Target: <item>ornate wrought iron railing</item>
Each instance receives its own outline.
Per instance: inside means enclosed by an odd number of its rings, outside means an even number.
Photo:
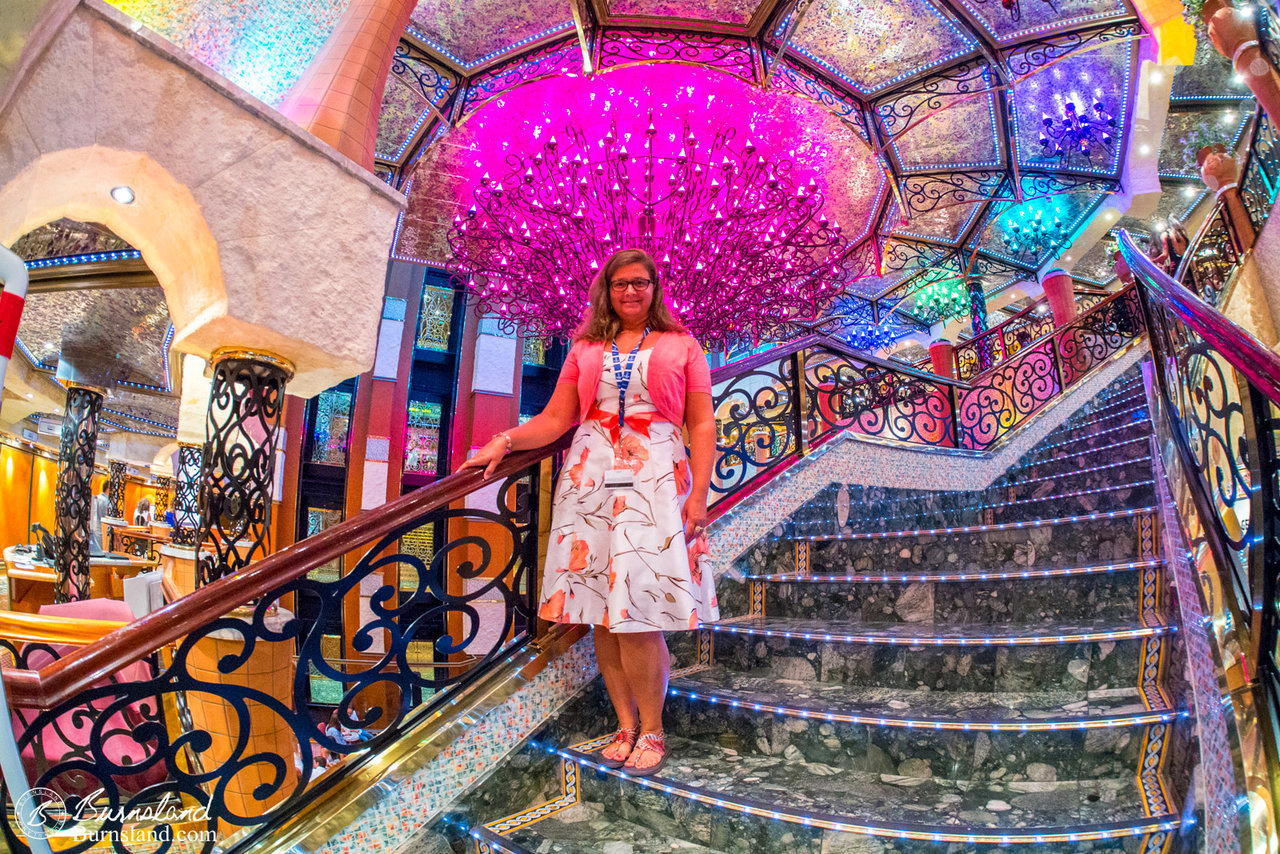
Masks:
[[[1280,720],[1280,587],[1276,586],[1280,573],[1280,357],[1215,310],[1206,300],[1164,273],[1123,232],[1119,242],[1123,259],[1136,278],[1150,335],[1156,397],[1166,437],[1177,460],[1168,467],[1172,492],[1192,548],[1191,557],[1207,612],[1206,627],[1218,645],[1225,709],[1233,709],[1226,692],[1234,698],[1238,732],[1237,759],[1264,746],[1271,774],[1276,760],[1275,726]],[[1263,722],[1241,711],[1245,706],[1265,712]],[[1275,791],[1266,780],[1258,780],[1257,792]]]
[[[986,450],[1110,357],[1138,339],[1144,329],[1132,287],[1109,296],[1065,326],[1049,330],[1036,340],[1015,343],[1004,362],[967,382],[955,381],[853,351],[837,340],[813,334],[791,344],[720,368],[713,372],[713,396],[720,433],[712,485],[714,511],[722,511],[751,492],[754,487],[841,431],[930,446]]]
[[[1012,358],[1029,344],[1051,333],[1055,327],[1055,320],[1049,312],[1047,297],[1041,297],[1016,314],[983,333],[957,345],[954,349],[955,377],[965,381]],[[1087,311],[1106,298],[1107,294],[1094,291],[1075,290],[1075,299],[1081,311]]]
[[[16,665],[4,670],[20,750],[50,835],[58,834],[60,850],[81,852],[106,839],[118,851],[147,851],[177,829],[209,831],[201,850],[243,828],[266,827],[320,795],[339,777],[324,766],[358,763],[448,700],[454,691],[536,636],[540,514],[554,456],[566,446],[568,437],[543,449],[512,454],[487,484],[476,472],[460,473],[332,528],[203,588],[93,643],[68,651],[42,645],[8,646]],[[323,633],[345,611],[361,621],[343,658],[330,660],[322,649]],[[310,713],[310,691],[318,675],[337,686],[337,728]],[[428,556],[401,546],[401,539],[426,526],[435,528],[437,548]],[[346,575],[335,581],[312,580],[307,573],[345,554],[350,562]],[[167,802],[174,807],[168,819],[130,822],[132,811]],[[28,850],[11,811],[2,828],[12,851]],[[139,823],[151,833],[120,835]],[[294,618],[304,608],[311,620]]]

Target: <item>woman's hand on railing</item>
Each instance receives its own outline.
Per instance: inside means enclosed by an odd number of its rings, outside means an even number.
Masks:
[[[504,459],[510,449],[511,441],[506,432],[495,436],[471,457],[459,466],[459,471],[464,471],[471,468],[484,468],[483,477],[487,480],[491,478],[500,462]]]

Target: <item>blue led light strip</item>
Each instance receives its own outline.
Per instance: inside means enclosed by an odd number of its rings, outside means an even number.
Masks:
[[[898,716],[886,716],[854,712],[834,712],[797,706],[787,706],[751,702],[677,688],[669,688],[670,696],[741,709],[825,722],[862,724],[885,727],[946,731],[1001,732],[1069,731],[1137,726],[1170,722],[1189,713],[1168,709],[1145,711],[1138,713],[1108,715],[1091,718],[1073,717],[1054,720],[1018,721],[1003,720],[967,721],[950,718],[909,718]]]
[[[1131,822],[1042,830],[1022,828],[985,829],[981,832],[964,832],[952,827],[943,828],[920,825],[901,826],[840,816],[819,814],[755,803],[745,798],[710,792],[704,787],[693,787],[660,777],[633,777],[622,770],[609,769],[583,753],[534,744],[551,754],[584,767],[651,789],[707,805],[757,817],[849,833],[913,840],[994,844],[1076,842],[1129,837],[1176,829],[1180,823],[1177,816],[1168,815],[1149,817]]]
[[[700,628],[718,632],[799,640],[814,640],[827,643],[838,643],[919,647],[924,646],[1035,646],[1139,639],[1163,636],[1172,632],[1173,628],[1167,625],[1153,625],[1125,629],[1103,630],[1051,635],[992,635],[981,637],[954,635],[944,635],[901,637],[883,634],[861,633],[838,634],[829,632],[780,629],[770,629],[747,625],[712,623],[700,624]]]
[[[28,269],[36,269],[104,262],[141,259],[141,252],[137,250],[91,253],[33,260],[25,262]]]
[[[771,581],[793,583],[905,583],[993,581],[1093,575],[1162,567],[1164,559],[1150,559],[1141,561],[1078,567],[1033,569],[1002,571],[966,571],[943,573],[874,574],[870,573],[800,575],[793,573],[775,573],[743,576],[748,580]]]
[[[951,534],[1014,530],[1030,527],[1052,526],[1104,519],[1124,518],[1156,512],[1154,506],[1105,512],[1069,516],[1049,519],[977,525],[881,532],[863,532],[848,534],[818,535],[798,536],[791,539],[812,541],[882,539],[913,537],[923,535],[947,535]]]
[[[1038,452],[1076,444],[1100,436],[1127,429],[1136,424],[1150,423],[1150,418],[1148,417],[1095,432],[1087,436],[1079,437],[1048,445],[1041,446],[1032,450],[1037,453],[1036,460],[1044,459],[1038,456]],[[1105,447],[1113,447],[1137,441],[1147,441],[1148,437],[1144,436],[1113,444]],[[1090,448],[1089,452],[1093,452],[1100,449]],[[1054,457],[1060,457],[1065,455],[1054,455]]]

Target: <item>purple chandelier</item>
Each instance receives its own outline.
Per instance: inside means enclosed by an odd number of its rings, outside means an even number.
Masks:
[[[508,156],[511,170],[498,182],[485,175],[474,190],[474,205],[456,218],[447,238],[452,252],[450,271],[466,277],[468,288],[479,297],[480,307],[534,337],[567,337],[574,331],[586,305],[589,285],[605,259],[620,248],[643,248],[656,259],[672,309],[706,347],[753,343],[781,336],[792,324],[814,320],[851,279],[875,273],[874,248],[859,252],[841,235],[841,227],[821,216],[824,199],[812,177],[804,184],[792,178],[793,162],[784,158],[765,159],[752,143],[732,146],[735,130],[726,128],[705,145],[684,126],[682,133],[661,138],[651,118],[637,151],[631,151],[614,124],[593,145],[579,128],[569,126],[564,143],[551,136],[537,153]]]

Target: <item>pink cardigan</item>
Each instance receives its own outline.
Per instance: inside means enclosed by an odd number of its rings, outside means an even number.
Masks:
[[[711,392],[710,370],[703,349],[692,336],[678,333],[660,333],[649,362],[648,387],[655,406],[663,417],[676,425],[683,425],[686,393]],[[597,388],[603,372],[605,343],[579,340],[572,346],[559,375],[558,383],[576,383],[580,405],[579,421],[583,420],[596,399]]]

